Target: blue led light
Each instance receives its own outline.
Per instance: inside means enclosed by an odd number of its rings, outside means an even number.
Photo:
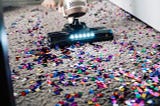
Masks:
[[[82,38],[86,38],[86,34],[82,34]]]
[[[74,39],[74,35],[72,35],[71,34],[70,39]]]
[[[85,39],[92,38],[96,35],[92,32],[87,32],[89,33],[85,33],[73,34],[70,35],[70,39],[72,40],[76,39],[75,40],[81,39]]]
[[[76,34],[74,35],[75,39],[78,39],[79,38],[78,34]]]
[[[92,31],[90,36],[92,37],[96,36],[95,35]]]
[[[79,34],[79,38],[83,38],[83,34]]]
[[[87,32],[86,37],[90,37],[90,34],[88,33]]]

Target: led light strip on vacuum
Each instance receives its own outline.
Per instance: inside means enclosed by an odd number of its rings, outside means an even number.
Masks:
[[[86,33],[80,33],[76,34],[75,32],[75,34],[71,34],[69,38],[72,40],[77,40],[86,39],[90,39],[95,37],[95,34],[93,32],[90,32]]]

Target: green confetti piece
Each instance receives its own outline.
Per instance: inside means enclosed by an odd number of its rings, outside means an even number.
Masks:
[[[78,92],[78,93],[81,97],[83,94],[83,92]]]
[[[135,66],[138,66],[138,63],[134,63]]]
[[[77,73],[79,74],[82,74],[82,70],[80,69],[79,68]]]
[[[47,64],[42,64],[43,67],[47,67]]]
[[[155,91],[159,91],[159,88],[157,87],[154,88]]]
[[[103,56],[103,54],[101,52],[100,55],[101,59]]]
[[[135,88],[134,92],[138,92],[137,88],[136,90]]]
[[[153,82],[151,80],[147,80],[147,83],[151,84]]]
[[[95,81],[95,77],[91,77],[91,81]]]
[[[123,82],[125,80],[123,78],[119,78],[119,81]]]
[[[72,74],[70,73],[67,74],[69,75],[67,76],[72,77]]]
[[[144,48],[140,51],[143,53],[147,52],[146,51],[146,48]]]
[[[157,62],[160,62],[160,59],[157,59]]]
[[[141,98],[141,95],[140,94],[136,94],[136,98]]]

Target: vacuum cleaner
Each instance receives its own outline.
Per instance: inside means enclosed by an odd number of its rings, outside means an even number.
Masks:
[[[51,48],[53,48],[57,46],[62,47],[68,46],[74,44],[78,42],[83,43],[87,43],[85,42],[91,43],[96,42],[109,40],[113,40],[114,36],[113,37],[113,33],[111,29],[107,29],[106,27],[97,27],[91,28],[87,27],[86,23],[82,22],[80,22],[78,18],[86,14],[88,10],[87,5],[88,1],[86,0],[62,0],[60,5],[63,11],[63,16],[68,19],[68,23],[65,24],[61,31],[53,32],[48,33],[47,40],[48,46]]]

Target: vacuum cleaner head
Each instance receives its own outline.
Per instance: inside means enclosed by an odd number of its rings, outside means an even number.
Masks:
[[[57,47],[58,46],[62,48],[76,43],[78,42],[80,43],[91,42],[89,43],[95,42],[108,40],[112,40],[113,39],[113,35],[112,30],[107,29],[104,27],[88,28],[84,22],[79,22],[78,19],[74,19],[79,17],[80,17],[86,14],[87,10],[88,10],[86,5],[88,0],[63,0],[63,2],[61,4],[63,8],[64,11],[63,12],[64,16],[70,18],[68,17],[72,17],[74,18],[73,22],[70,24],[65,24],[63,29],[61,30],[63,31],[55,32],[48,33],[48,38],[47,36],[48,42],[48,46],[51,48]]]
[[[54,48],[54,47],[58,46],[62,48],[66,46],[67,46],[77,43],[77,42],[84,43],[88,42],[89,43],[102,41],[111,40],[113,39],[113,34],[112,30],[108,29],[107,29],[104,27],[98,27],[92,28],[88,28],[85,23],[81,22],[78,21],[78,19],[74,19],[74,22],[71,24],[65,24],[64,28],[61,30],[63,31],[55,32],[48,33],[48,38],[47,36],[48,41],[48,45],[50,48]]]

